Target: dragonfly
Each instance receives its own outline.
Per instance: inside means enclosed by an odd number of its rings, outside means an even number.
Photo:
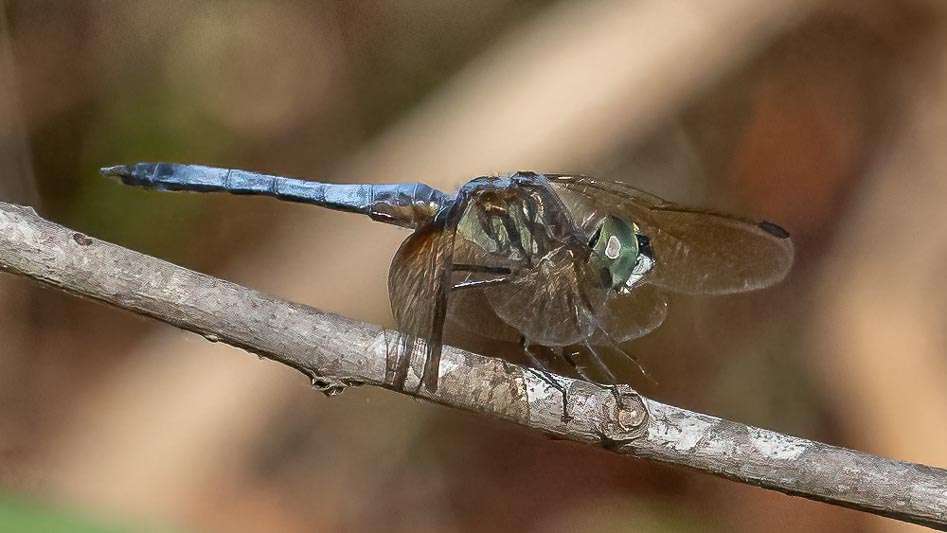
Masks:
[[[417,387],[433,393],[437,389],[445,326],[448,322],[488,339],[519,343],[532,368],[547,374],[549,360],[567,360],[581,380],[617,382],[601,350],[621,350],[620,344],[650,333],[665,320],[669,292],[696,295],[739,293],[768,287],[784,279],[793,263],[793,246],[788,232],[777,224],[669,202],[623,182],[602,180],[583,175],[524,171],[476,177],[450,195],[422,183],[370,184],[338,184],[231,169],[179,163],[140,163],[102,168],[101,172],[127,184],[154,190],[210,192],[262,195],[354,213],[413,230],[393,256],[388,277],[389,300],[399,333],[389,349],[385,383],[403,390],[413,369]],[[569,356],[573,346],[584,347],[590,355],[586,370]]]

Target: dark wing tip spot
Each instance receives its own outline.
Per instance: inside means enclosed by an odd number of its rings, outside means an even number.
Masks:
[[[784,239],[790,237],[790,233],[785,229],[778,225],[774,223],[765,220],[758,223],[758,227],[762,229],[771,235],[778,238]]]

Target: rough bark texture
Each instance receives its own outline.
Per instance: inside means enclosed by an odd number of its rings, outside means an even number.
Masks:
[[[421,362],[416,360],[404,393],[444,405],[494,416],[565,438],[656,461],[681,465],[749,484],[941,529],[947,529],[947,470],[888,459],[736,423],[653,401],[622,385],[619,394],[585,382],[560,377],[569,412],[564,415],[562,394],[525,368],[447,346],[442,357],[439,389],[434,395],[418,390]],[[308,375],[316,387],[330,396],[356,384],[383,385],[389,331],[279,299],[98,240],[40,218],[31,208],[0,203],[0,269],[73,293],[143,314],[197,333],[214,342],[224,342],[293,367]]]

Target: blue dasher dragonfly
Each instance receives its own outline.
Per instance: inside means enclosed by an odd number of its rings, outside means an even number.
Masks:
[[[158,190],[258,194],[355,213],[413,230],[394,255],[389,272],[389,301],[400,333],[388,361],[386,381],[391,387],[404,388],[414,361],[424,361],[418,385],[432,392],[437,388],[440,357],[447,320],[486,338],[520,343],[532,366],[543,372],[550,357],[569,360],[568,347],[585,346],[592,366],[612,385],[616,379],[596,350],[620,349],[619,344],[646,335],[664,322],[668,292],[691,294],[730,294],[764,288],[784,279],[793,263],[793,246],[788,233],[778,225],[673,203],[623,183],[572,174],[543,174],[526,171],[474,178],[452,195],[422,184],[333,184],[232,169],[173,163],[139,163],[104,168],[100,171],[127,184]],[[593,381],[579,365],[572,364],[579,377]]]

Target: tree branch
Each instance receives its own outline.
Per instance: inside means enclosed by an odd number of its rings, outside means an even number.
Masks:
[[[947,530],[947,470],[880,457],[760,429],[667,405],[641,396],[627,386],[619,387],[620,402],[611,391],[582,381],[559,378],[565,391],[569,417],[563,417],[563,395],[526,368],[446,346],[441,361],[439,390],[434,394],[416,390],[422,362],[416,360],[405,393],[436,403],[501,418],[563,438],[606,448],[615,452],[683,466],[757,486],[932,527]],[[83,235],[39,217],[31,208],[0,203],[0,269],[76,294],[139,313],[286,364],[307,374],[317,388],[330,396],[357,384],[384,386],[388,338],[393,334],[375,326],[270,297],[256,291]]]

